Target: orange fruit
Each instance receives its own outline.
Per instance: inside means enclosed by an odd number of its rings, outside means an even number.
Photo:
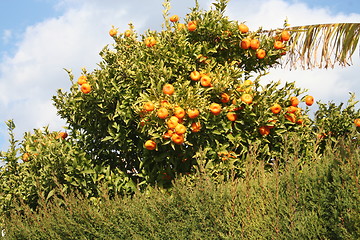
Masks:
[[[186,113],[184,109],[180,107],[175,107],[174,112],[174,114],[178,119],[182,119],[185,115]]]
[[[228,112],[226,116],[227,116],[228,120],[232,121],[236,121],[237,119],[237,114],[233,112]]]
[[[132,31],[130,30],[126,30],[124,34],[126,38],[127,37],[130,37],[132,33]]]
[[[241,98],[242,101],[248,104],[251,104],[253,100],[253,97],[249,94],[246,93],[242,95]]]
[[[290,99],[291,106],[297,107],[300,101],[299,100],[296,96],[292,96]]]
[[[221,111],[221,106],[219,104],[215,103],[211,103],[210,108],[210,112],[214,115],[219,115]]]
[[[90,85],[87,83],[85,83],[81,85],[81,91],[85,94],[86,94],[90,93],[92,89]]]
[[[270,134],[270,130],[268,126],[263,126],[259,127],[259,132],[262,136],[266,136]]]
[[[61,139],[66,139],[68,136],[69,135],[65,132],[59,132],[58,136],[56,138],[58,139],[63,138]]]
[[[26,154],[25,152],[22,156],[22,159],[24,162],[28,162],[30,157],[30,154],[26,152]]]
[[[262,49],[258,49],[256,53],[256,55],[258,59],[261,59],[265,58],[266,54],[266,51]]]
[[[196,21],[189,21],[187,25],[188,30],[191,31],[195,31],[197,27]]]
[[[281,36],[281,40],[284,41],[288,41],[290,38],[290,33],[288,31],[284,30],[283,32],[282,30]]]
[[[174,15],[170,17],[170,21],[173,22],[178,22],[179,20],[179,16],[178,15]]]
[[[242,23],[242,24],[239,25],[238,28],[241,33],[247,33],[249,30],[248,26]]]
[[[171,116],[169,120],[168,119],[167,124],[168,128],[173,129],[179,124],[179,119],[175,116]]]
[[[255,50],[259,48],[260,47],[260,43],[258,39],[253,39],[250,41],[250,45],[251,49]]]
[[[204,87],[210,87],[211,85],[211,78],[208,76],[207,75],[203,75],[200,80],[200,84]]]
[[[173,85],[172,85],[168,83],[164,85],[162,90],[164,94],[171,95],[174,93],[174,89]]]
[[[287,113],[294,113],[299,109],[297,107],[293,106],[289,106],[287,109]]]
[[[147,150],[154,150],[156,147],[156,142],[152,140],[147,140],[144,145]]]
[[[184,143],[184,137],[181,133],[181,135],[174,133],[171,138],[172,141],[176,144],[180,145]]]
[[[286,113],[285,118],[289,121],[295,123],[296,122],[296,118],[295,114],[291,113],[287,114]]]
[[[283,43],[281,42],[283,41],[275,41],[274,44],[274,48],[277,49],[283,49],[284,47]]]
[[[201,76],[200,72],[199,72],[195,70],[196,71],[191,72],[190,74],[190,78],[194,81],[198,81],[201,77]]]
[[[199,132],[201,130],[201,126],[200,122],[193,122],[191,125],[191,131],[194,132]]]
[[[170,139],[174,133],[174,131],[170,129],[166,131],[162,137],[164,138],[162,139]]]
[[[273,112],[271,113],[278,114],[281,110],[282,109],[280,105],[276,103],[277,104],[274,104],[271,108],[270,106],[270,110]]]
[[[230,97],[227,93],[223,93],[222,92],[220,101],[223,103],[228,103],[230,101]]]
[[[180,135],[185,133],[186,131],[186,127],[184,125],[179,123],[175,128],[175,130],[176,134]]]
[[[242,40],[240,44],[240,47],[243,49],[249,49],[251,45],[251,39],[247,38],[246,38]]]
[[[360,118],[358,118],[354,120],[354,124],[358,127],[360,127]]]
[[[113,28],[109,31],[109,34],[111,37],[115,37],[117,34],[117,29]]]
[[[87,82],[87,77],[85,75],[81,75],[78,79],[77,83],[80,85],[81,85]]]
[[[154,37],[147,37],[145,40],[145,44],[147,47],[151,47],[155,45],[156,43],[156,41]]]
[[[303,125],[304,121],[304,119],[302,118],[300,118],[296,120],[296,123],[300,125]]]
[[[157,111],[157,116],[162,119],[163,119],[167,118],[169,114],[167,109],[163,107],[161,108]]]
[[[154,110],[155,108],[153,103],[149,101],[149,102],[144,103],[144,107],[143,105],[144,110],[149,112]]]
[[[305,101],[306,105],[311,106],[314,102],[314,98],[313,97],[308,95],[308,96],[305,97]]]
[[[189,117],[189,118],[193,119],[199,116],[200,114],[198,109],[189,109],[187,112],[187,113]]]

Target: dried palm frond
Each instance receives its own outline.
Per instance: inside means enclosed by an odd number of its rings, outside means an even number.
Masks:
[[[300,67],[304,69],[321,68],[332,68],[336,65],[344,66],[351,65],[352,61],[351,58],[358,46],[360,27],[360,23],[337,23],[333,24],[322,24],[285,28],[291,33],[290,48],[286,58],[282,66],[288,65],[292,68]]]

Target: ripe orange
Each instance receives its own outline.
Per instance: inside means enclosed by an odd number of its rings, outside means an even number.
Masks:
[[[305,101],[306,105],[311,106],[314,102],[314,98],[313,97],[308,95],[308,96],[305,97]]]
[[[236,121],[237,119],[237,114],[233,112],[228,112],[226,116],[227,116],[228,120],[232,121]]]
[[[300,125],[303,125],[304,121],[304,119],[302,118],[300,118],[296,120],[296,123]]]
[[[156,142],[152,140],[147,140],[144,145],[147,150],[154,150],[156,147]]]
[[[265,125],[270,129],[274,128],[277,121],[276,119],[272,119],[274,120],[270,120],[266,121],[270,124],[269,125]]]
[[[30,157],[30,154],[26,152],[26,154],[25,152],[22,156],[22,159],[24,162],[28,162]]]
[[[191,131],[194,132],[199,132],[201,130],[201,126],[200,122],[193,122],[191,125]]]
[[[249,94],[246,93],[242,95],[241,98],[242,101],[248,104],[251,104],[253,100],[253,97]]]
[[[66,139],[68,136],[69,135],[65,132],[59,132],[58,137],[57,135],[56,139],[61,139],[59,138]]]
[[[195,31],[197,27],[196,21],[189,21],[187,25],[188,30],[191,31]]]
[[[258,59],[261,59],[265,58],[266,54],[266,51],[262,49],[258,49],[256,53],[256,55]]]
[[[270,110],[273,112],[271,113],[278,114],[281,110],[282,109],[280,105],[276,103],[277,104],[274,104],[271,108],[270,106]]]
[[[156,43],[156,41],[154,37],[147,37],[145,40],[145,44],[147,47],[151,47],[155,45]]]
[[[200,80],[200,84],[204,87],[210,87],[211,85],[211,78],[208,76],[207,75],[203,75]]]
[[[295,114],[291,113],[287,114],[286,113],[285,118],[289,121],[295,123],[296,122],[296,118]]]
[[[211,103],[210,108],[210,112],[214,115],[219,115],[221,111],[221,106],[219,104],[215,103]]]
[[[283,32],[282,30],[281,36],[281,40],[284,41],[288,41],[290,38],[290,33],[288,31],[284,30]]]
[[[174,16],[170,17],[170,21],[172,22],[176,22],[179,21],[179,16],[177,15],[172,15]]]
[[[126,30],[124,34],[126,38],[127,37],[130,37],[132,33],[132,31],[130,30]]]
[[[153,103],[149,101],[149,102],[144,103],[144,107],[143,105],[144,110],[149,112],[154,110],[154,108],[155,108]]]
[[[292,96],[290,99],[291,106],[297,107],[300,101],[299,100],[296,96]]]
[[[187,113],[189,117],[189,118],[193,119],[199,116],[200,114],[198,109],[188,109]]]
[[[294,113],[299,109],[297,107],[293,106],[289,106],[287,109],[287,113]]]
[[[90,93],[92,89],[90,85],[87,83],[85,83],[81,85],[81,91],[85,94],[86,94]]]
[[[253,39],[250,41],[250,45],[251,49],[255,50],[259,48],[260,47],[260,43],[258,39]]]
[[[354,124],[358,127],[360,127],[360,118],[358,118],[354,120]]]
[[[200,72],[199,72],[195,70],[196,71],[191,72],[190,74],[190,78],[194,81],[198,81],[201,77],[201,76]]]
[[[117,29],[113,28],[109,31],[109,34],[111,37],[115,37],[117,34]]]
[[[266,136],[270,134],[270,130],[268,126],[262,126],[259,128],[259,132],[262,136]]]
[[[240,47],[243,49],[249,49],[251,45],[251,39],[247,38],[246,38],[242,40],[240,44]]]
[[[174,133],[171,138],[172,141],[176,144],[180,145],[184,143],[184,136],[182,134],[180,135],[176,133]]]
[[[167,124],[168,128],[173,129],[179,124],[179,119],[175,116],[171,116],[169,120],[168,119]]]
[[[162,139],[170,139],[174,133],[174,131],[170,129],[166,131],[162,137],[164,138]]]
[[[180,107],[175,107],[174,112],[174,114],[178,119],[182,119],[185,115],[186,113],[184,109]]]
[[[180,135],[185,133],[186,131],[186,127],[184,125],[179,123],[175,128],[175,130],[176,134]]]
[[[283,43],[280,41],[275,41],[274,44],[274,48],[277,49],[283,49],[284,47]]]
[[[249,30],[248,26],[242,23],[242,24],[239,25],[238,28],[241,33],[247,33]]]
[[[157,112],[157,116],[162,119],[163,119],[167,118],[169,114],[167,109],[163,107],[161,107]]]
[[[227,93],[223,93],[222,92],[220,101],[223,103],[228,103],[230,101],[230,97]]]
[[[168,83],[164,85],[162,90],[164,94],[171,95],[174,93],[174,89],[173,85],[172,85]]]
[[[87,77],[85,75],[81,75],[78,79],[77,83],[80,85],[81,85],[87,82]]]

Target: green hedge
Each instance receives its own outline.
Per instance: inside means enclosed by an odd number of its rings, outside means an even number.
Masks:
[[[130,197],[107,200],[105,196],[103,201],[98,203],[72,195],[66,197],[66,206],[57,206],[56,204],[42,203],[36,214],[23,205],[23,211],[13,212],[6,222],[5,239],[360,239],[360,189],[359,185],[360,155],[359,146],[348,140],[327,149],[323,155],[314,157],[312,161],[305,164],[294,154],[289,154],[284,168],[278,168],[275,161],[272,171],[266,171],[263,162],[257,158],[255,153],[247,158],[245,177],[226,182],[216,183],[203,173],[190,177],[179,178],[172,189],[166,190],[154,188],[142,193],[138,193]]]

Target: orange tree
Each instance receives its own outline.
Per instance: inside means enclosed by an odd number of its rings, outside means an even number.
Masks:
[[[177,175],[190,173],[194,166],[201,164],[215,176],[228,177],[229,169],[233,169],[236,174],[241,174],[242,163],[250,147],[256,145],[260,156],[267,161],[281,156],[285,134],[294,133],[303,136],[300,148],[312,141],[311,122],[307,115],[307,109],[300,108],[302,103],[294,103],[291,98],[299,98],[305,92],[289,82],[282,86],[277,81],[262,86],[261,79],[268,69],[278,64],[288,47],[289,32],[282,30],[267,32],[260,30],[250,31],[245,24],[229,20],[224,14],[227,1],[218,0],[210,11],[201,10],[198,5],[180,21],[178,16],[169,16],[169,3],[165,1],[164,22],[162,31],[147,31],[143,34],[138,34],[132,25],[125,33],[120,33],[114,28],[109,32],[115,43],[110,47],[106,47],[100,52],[103,61],[99,63],[99,69],[89,72],[84,68],[81,76],[75,78],[69,70],[69,75],[73,84],[69,92],[59,91],[53,100],[60,116],[67,120],[68,126],[79,147],[89,155],[94,166],[108,166],[112,170],[117,169],[131,177],[135,181],[143,181],[151,183],[165,184]]]

